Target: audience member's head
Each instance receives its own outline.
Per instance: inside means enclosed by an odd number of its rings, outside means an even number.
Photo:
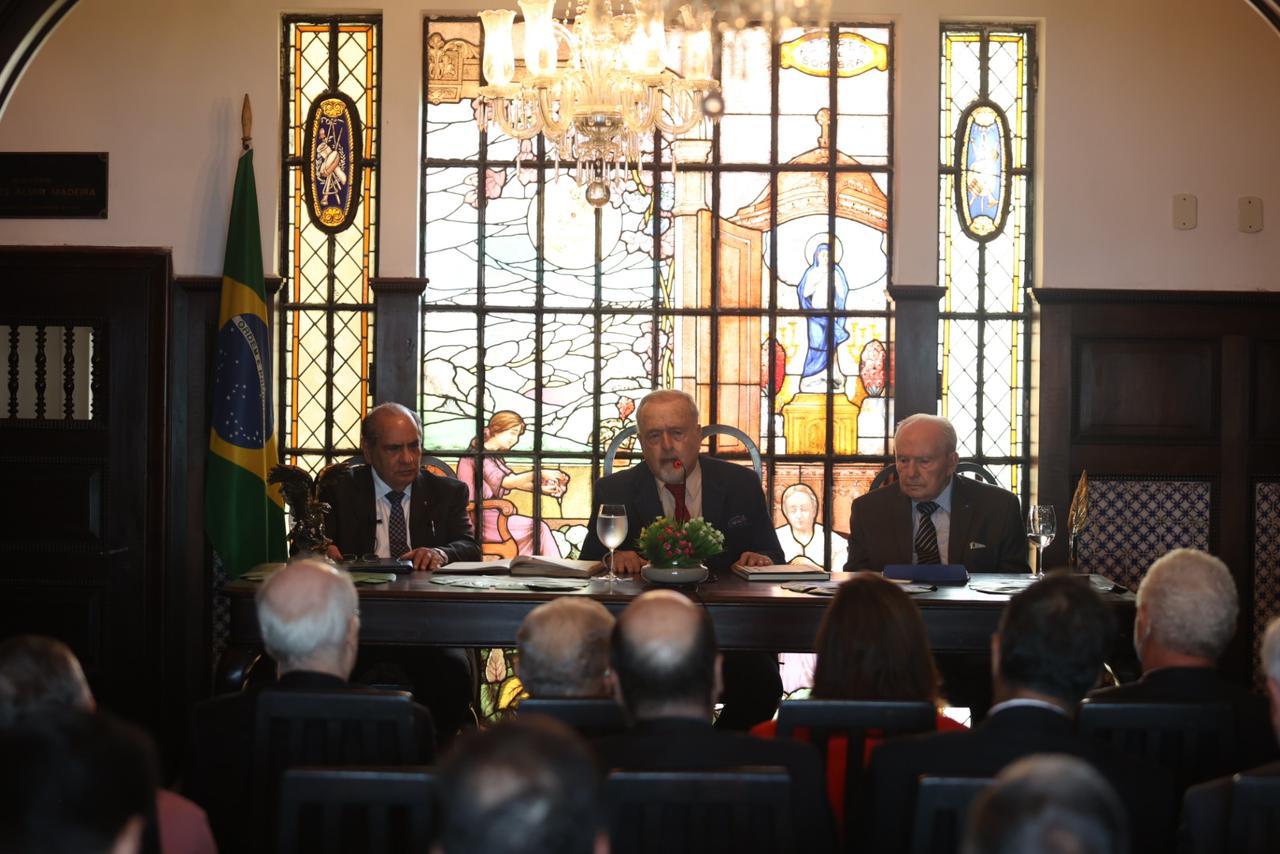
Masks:
[[[540,605],[526,616],[517,633],[518,652],[517,669],[524,688],[535,698],[608,696],[609,642],[615,619],[601,603],[592,599],[565,596]]]
[[[560,722],[535,715],[466,734],[457,740],[441,764],[438,777],[443,809],[442,826],[438,847],[445,854],[488,854],[492,852],[540,854],[547,851],[580,854],[607,850],[607,839],[597,830],[601,815],[597,773],[588,749],[574,732]]]
[[[995,783],[976,799],[971,809],[963,851],[967,854],[1122,854],[1129,850],[1127,819],[1115,790],[1094,768],[1078,758],[1057,754],[1039,754],[1022,759],[1006,767],[998,776]]]
[[[38,851],[47,854],[123,854],[138,851],[146,817],[154,807],[157,775],[153,746],[141,731],[101,713],[52,708],[37,716],[25,718],[0,732],[0,854],[15,854]]]
[[[1103,601],[1086,580],[1063,572],[1052,572],[1012,597],[1001,616],[992,651],[997,695],[1002,700],[1020,696],[1037,698],[1056,703],[1066,709],[1073,709],[1095,683],[1111,641],[1114,622]]]
[[[360,625],[357,593],[349,576],[326,562],[314,559],[304,559],[293,562],[267,579],[257,592],[257,614],[265,648],[277,663],[280,672],[307,670],[348,678],[355,663]]]
[[[923,619],[917,607],[899,586],[876,573],[859,572],[843,583],[823,617],[815,642],[817,657],[813,679],[813,698],[824,699],[906,701],[937,701],[938,677]]]
[[[0,720],[22,718],[40,714],[50,709],[76,709],[94,711],[95,702],[79,661],[69,647],[55,638],[33,635],[11,637],[0,644],[0,677],[6,685],[0,692]]]
[[[667,717],[693,717],[709,720],[713,705],[721,689],[721,667],[713,626],[707,612],[682,595],[668,589],[646,592],[636,598],[618,618],[612,635],[611,657],[618,693],[631,718],[638,720]]]
[[[1235,632],[1238,609],[1237,590],[1229,570],[1221,560],[1201,550],[1183,548],[1171,551],[1154,562],[1142,580],[1137,593],[1137,611],[1134,626],[1134,647],[1145,669],[1173,666],[1214,667]]]
[[[1278,742],[1280,739],[1280,616],[1270,622],[1265,631],[1261,651],[1261,662],[1271,703],[1272,720]]]

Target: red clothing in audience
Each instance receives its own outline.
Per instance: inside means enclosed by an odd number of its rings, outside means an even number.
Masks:
[[[217,848],[204,810],[188,799],[168,790],[160,789],[157,793],[157,820],[162,854],[217,854]]]
[[[827,792],[838,827],[844,828],[844,787],[846,768],[847,739],[843,736],[836,736],[828,740],[828,755],[826,764]],[[757,725],[750,730],[751,735],[767,739],[776,738],[777,720],[770,720]],[[939,713],[936,717],[936,730],[942,732],[965,730],[965,726]],[[869,765],[872,753],[883,741],[883,737],[868,737],[864,744],[863,766]],[[808,728],[800,727],[794,731],[795,739],[808,742],[809,738]]]

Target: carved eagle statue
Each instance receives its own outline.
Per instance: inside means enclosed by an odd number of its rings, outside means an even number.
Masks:
[[[280,485],[293,524],[287,536],[291,546],[291,553],[325,553],[332,540],[325,531],[325,517],[332,507],[318,498],[329,479],[348,471],[349,463],[339,462],[325,467],[314,480],[306,470],[294,465],[280,464],[273,467],[268,474],[268,483]]]

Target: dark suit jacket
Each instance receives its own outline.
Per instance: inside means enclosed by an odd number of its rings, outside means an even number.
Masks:
[[[1272,727],[1266,699],[1225,678],[1212,668],[1160,668],[1145,674],[1137,681],[1091,692],[1091,702],[1226,702],[1234,708],[1237,721],[1236,731],[1237,755],[1229,770],[1236,771],[1278,758],[1280,754]]]
[[[596,741],[597,755],[604,772],[614,769],[643,770],[711,770],[739,766],[782,766],[791,777],[793,824],[796,834],[796,850],[806,852],[831,851],[834,840],[833,823],[824,787],[820,757],[811,745],[798,742],[767,740],[715,728],[709,723],[694,719],[673,718],[638,722],[629,732]]]
[[[748,468],[702,455],[698,460],[702,473],[702,517],[725,535],[724,552],[707,560],[708,568],[718,571],[726,570],[747,550],[767,555],[777,563],[784,563],[783,554],[767,508],[759,479]],[[591,518],[580,556],[584,560],[600,560],[607,552],[596,535],[596,514],[601,503],[626,504],[628,517],[627,539],[618,549],[636,550],[635,540],[643,526],[664,515],[654,476],[645,464],[641,463],[601,479],[594,485]]]
[[[1232,777],[1227,776],[1194,786],[1186,791],[1178,835],[1178,850],[1187,854],[1218,854],[1229,850],[1229,824],[1231,805]],[[1280,776],[1280,761],[1242,772],[1242,776]]]
[[[423,470],[414,482],[410,499],[409,534],[412,547],[440,547],[451,561],[479,561],[482,556],[466,507],[469,499],[466,486],[457,480],[436,475]],[[354,465],[347,472],[329,478],[320,494],[321,500],[330,504],[331,509],[326,518],[326,532],[342,553],[358,556],[373,553],[377,515],[374,501],[372,468],[367,465]]]
[[[1000,710],[970,731],[939,733],[888,740],[871,755],[871,793],[858,826],[871,833],[871,851],[888,852],[905,850],[910,838],[919,775],[974,777],[992,777],[1013,761],[1037,753],[1060,753],[1083,758],[1099,770],[1115,787],[1128,812],[1134,851],[1168,851],[1177,811],[1176,794],[1171,779],[1157,768],[1122,756],[1109,756],[1090,740],[1075,733],[1072,720],[1049,709],[1022,706]]]
[[[1005,490],[965,477],[953,476],[948,562],[964,564],[969,572],[1029,573],[1025,527],[1018,498]],[[852,502],[847,571],[868,570],[882,572],[887,564],[912,564],[913,524],[911,501],[895,483],[869,492]],[[982,543],[984,548],[970,548],[973,543]]]
[[[182,793],[204,808],[220,851],[253,851],[251,838],[253,745],[257,696],[263,691],[341,692],[365,688],[330,675],[303,670],[284,673],[276,683],[210,699],[196,705],[193,710]],[[414,703],[415,722],[420,754],[415,760],[426,765],[434,760],[436,739],[430,711]]]

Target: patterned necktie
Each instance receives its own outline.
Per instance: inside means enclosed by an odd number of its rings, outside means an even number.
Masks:
[[[679,523],[688,522],[691,516],[685,501],[685,492],[686,488],[684,484],[665,484],[665,488],[673,497],[675,502],[674,513],[675,520]]]
[[[402,503],[404,496],[403,492],[391,490],[386,493],[386,497],[390,504],[390,511],[388,521],[389,558],[395,559],[408,552],[407,529],[404,511]]]
[[[917,510],[920,515],[919,526],[914,539],[914,549],[916,553],[916,564],[924,565],[941,563],[937,534],[931,515],[939,506],[936,502],[926,501],[917,504]]]

